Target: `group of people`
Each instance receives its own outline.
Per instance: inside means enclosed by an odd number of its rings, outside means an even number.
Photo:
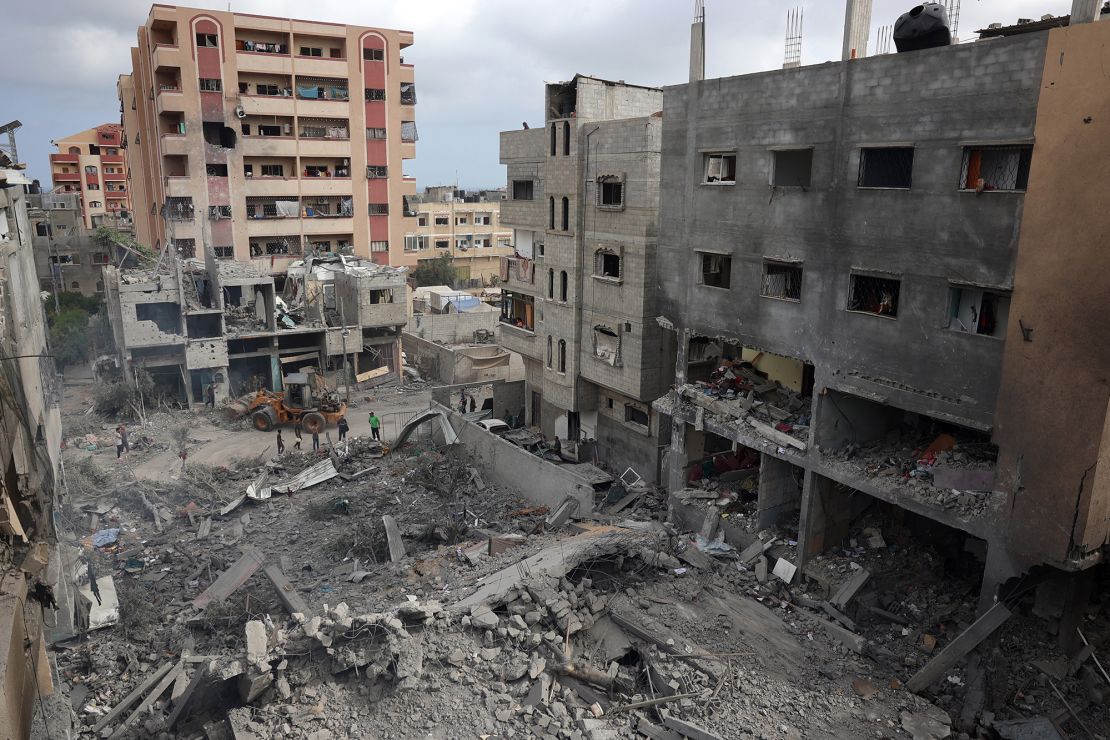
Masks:
[[[369,423],[373,440],[380,441],[381,419],[371,410],[369,416]],[[345,416],[340,416],[336,423],[340,442],[345,441],[350,429],[349,424]],[[294,436],[295,440],[293,449],[297,451],[301,450],[303,427],[299,418],[294,425]],[[277,432],[277,455],[283,455],[286,449],[280,428]],[[319,430],[311,432],[313,452],[319,450]]]

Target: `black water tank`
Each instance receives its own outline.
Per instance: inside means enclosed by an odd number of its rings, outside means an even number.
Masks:
[[[941,3],[926,3],[914,7],[908,12],[900,16],[894,24],[893,37],[898,52],[903,52],[949,45],[952,40],[946,10]]]

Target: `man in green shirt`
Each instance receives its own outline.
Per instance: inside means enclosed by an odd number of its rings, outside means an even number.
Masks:
[[[372,410],[369,414],[369,422],[371,429],[372,436],[374,440],[380,441],[380,431],[381,421]]]

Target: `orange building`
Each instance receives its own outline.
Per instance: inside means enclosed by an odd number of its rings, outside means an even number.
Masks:
[[[202,255],[199,245],[210,245],[216,258],[252,261],[263,273],[282,273],[290,262],[312,252],[351,254],[383,264],[401,264],[404,235],[417,221],[407,198],[415,193],[415,180],[403,174],[403,161],[414,158],[416,135],[414,70],[400,55],[414,40],[411,32],[160,5],[153,5],[132,52],[132,72],[118,81],[123,123],[131,156],[137,239],[155,248],[171,242],[180,255]]]
[[[129,226],[132,213],[131,193],[128,184],[128,162],[120,124],[107,123],[52,142],[58,148],[58,152],[50,155],[52,181],[56,192],[78,193],[85,229],[93,229],[102,225]]]

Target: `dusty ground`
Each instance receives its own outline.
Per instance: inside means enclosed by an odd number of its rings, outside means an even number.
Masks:
[[[1070,731],[1081,733],[1034,662],[1062,658],[1031,609],[1032,593],[1014,604],[1015,616],[968,661],[962,661],[920,697],[905,690],[903,683],[973,621],[977,586],[973,570],[949,561],[891,517],[874,511],[857,523],[848,545],[831,550],[791,586],[737,559],[735,551],[709,558],[692,545],[694,536],[664,525],[666,508],[628,507],[600,546],[577,553],[599,522],[549,528],[520,492],[487,486],[461,450],[436,450],[426,438],[387,458],[359,441],[338,468],[354,480],[337,477],[311,488],[217,513],[267,467],[280,479],[327,457],[305,450],[272,462],[273,438],[207,413],[152,414],[147,429],[130,428],[140,444],[119,464],[112,449],[66,449],[68,499],[59,514],[98,575],[112,574],[121,600],[120,623],[55,647],[63,714],[79,737],[95,737],[98,720],[162,666],[184,659],[185,670],[117,736],[205,738],[544,738],[679,737],[661,726],[669,719],[698,726],[710,738],[996,737],[999,721],[1053,715]],[[191,602],[248,549],[255,548],[287,577],[311,614],[293,617],[261,569],[225,599],[198,610]],[[1108,735],[1107,689],[1088,662],[1054,680],[1093,735]],[[428,394],[383,390],[351,411],[352,435],[366,437],[370,408],[387,420],[383,438],[390,439],[406,414],[428,407]],[[831,636],[821,603],[861,567],[873,578],[846,611],[861,639],[856,651]],[[86,417],[88,386],[70,386],[66,396],[67,437],[92,432],[109,444],[116,421]],[[1107,604],[1095,599],[1085,629],[1098,654],[1110,656]],[[118,542],[96,549],[85,506],[111,505],[95,528],[120,527]],[[391,563],[382,517],[394,516],[408,555]],[[181,423],[190,427],[188,467],[183,471],[170,435]],[[491,556],[487,542],[516,534],[524,543]],[[456,607],[481,585],[493,593],[479,608]],[[769,557],[792,557],[789,531],[762,533],[784,541]],[[544,576],[540,554],[567,564],[562,575]],[[143,497],[165,513],[160,533]],[[180,704],[185,708],[172,728],[166,724]],[[130,708],[105,728],[107,734],[130,714]],[[185,686],[204,669],[194,694]],[[872,605],[897,618],[876,617]]]

